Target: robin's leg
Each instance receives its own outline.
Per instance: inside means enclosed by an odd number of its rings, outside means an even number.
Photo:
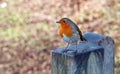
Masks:
[[[74,52],[76,53],[77,51],[77,41],[76,43],[76,48]]]
[[[68,43],[64,50],[61,52],[66,52],[70,50],[68,49],[67,49],[69,45],[69,43]]]
[[[63,51],[62,50],[63,53],[69,51],[74,51],[72,52],[77,53],[77,43],[76,41],[75,48],[76,49],[72,50],[68,49],[69,43],[67,45]]]

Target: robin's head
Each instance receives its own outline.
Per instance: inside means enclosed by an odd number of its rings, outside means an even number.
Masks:
[[[61,19],[55,23],[60,23],[62,26],[66,25],[75,24],[68,18],[63,18]]]
[[[61,19],[57,22],[55,22],[60,24],[59,33],[61,37],[63,37],[63,33],[64,34],[69,37],[74,35],[73,34],[72,26],[69,24],[72,24],[68,22],[72,21],[67,18],[63,18]]]
[[[63,18],[61,19],[55,23],[60,23],[62,25],[68,24],[67,19],[69,18]]]
[[[60,23],[62,25],[68,24],[73,21],[69,20],[71,19],[65,18],[63,18],[61,19],[55,23]]]

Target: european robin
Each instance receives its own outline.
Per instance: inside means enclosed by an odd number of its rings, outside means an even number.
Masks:
[[[70,50],[68,49],[67,49],[69,45],[69,44],[73,44],[76,43],[76,48],[75,52],[77,52],[77,45],[78,41],[88,41],[84,38],[86,37],[83,37],[82,33],[78,27],[74,22],[67,18],[63,18],[61,19],[55,23],[60,23],[59,34],[61,37],[61,39],[62,37],[64,41],[68,43],[68,44],[64,50],[62,51],[65,52]]]

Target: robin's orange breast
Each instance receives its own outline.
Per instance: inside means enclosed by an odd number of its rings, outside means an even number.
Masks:
[[[61,24],[60,27],[59,33],[62,38],[63,36],[63,34],[69,37],[73,36],[73,34],[72,27],[70,25],[66,24]]]

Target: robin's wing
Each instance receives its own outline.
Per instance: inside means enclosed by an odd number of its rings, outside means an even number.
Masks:
[[[74,33],[78,32],[79,36],[81,41],[87,41],[85,37],[83,37],[82,33],[76,24],[70,20],[71,22],[70,26],[71,25],[73,29],[73,30]]]
[[[87,41],[85,37],[83,37],[82,33],[78,27],[78,26],[74,24],[74,26],[76,29],[79,35],[81,40],[83,41]]]

